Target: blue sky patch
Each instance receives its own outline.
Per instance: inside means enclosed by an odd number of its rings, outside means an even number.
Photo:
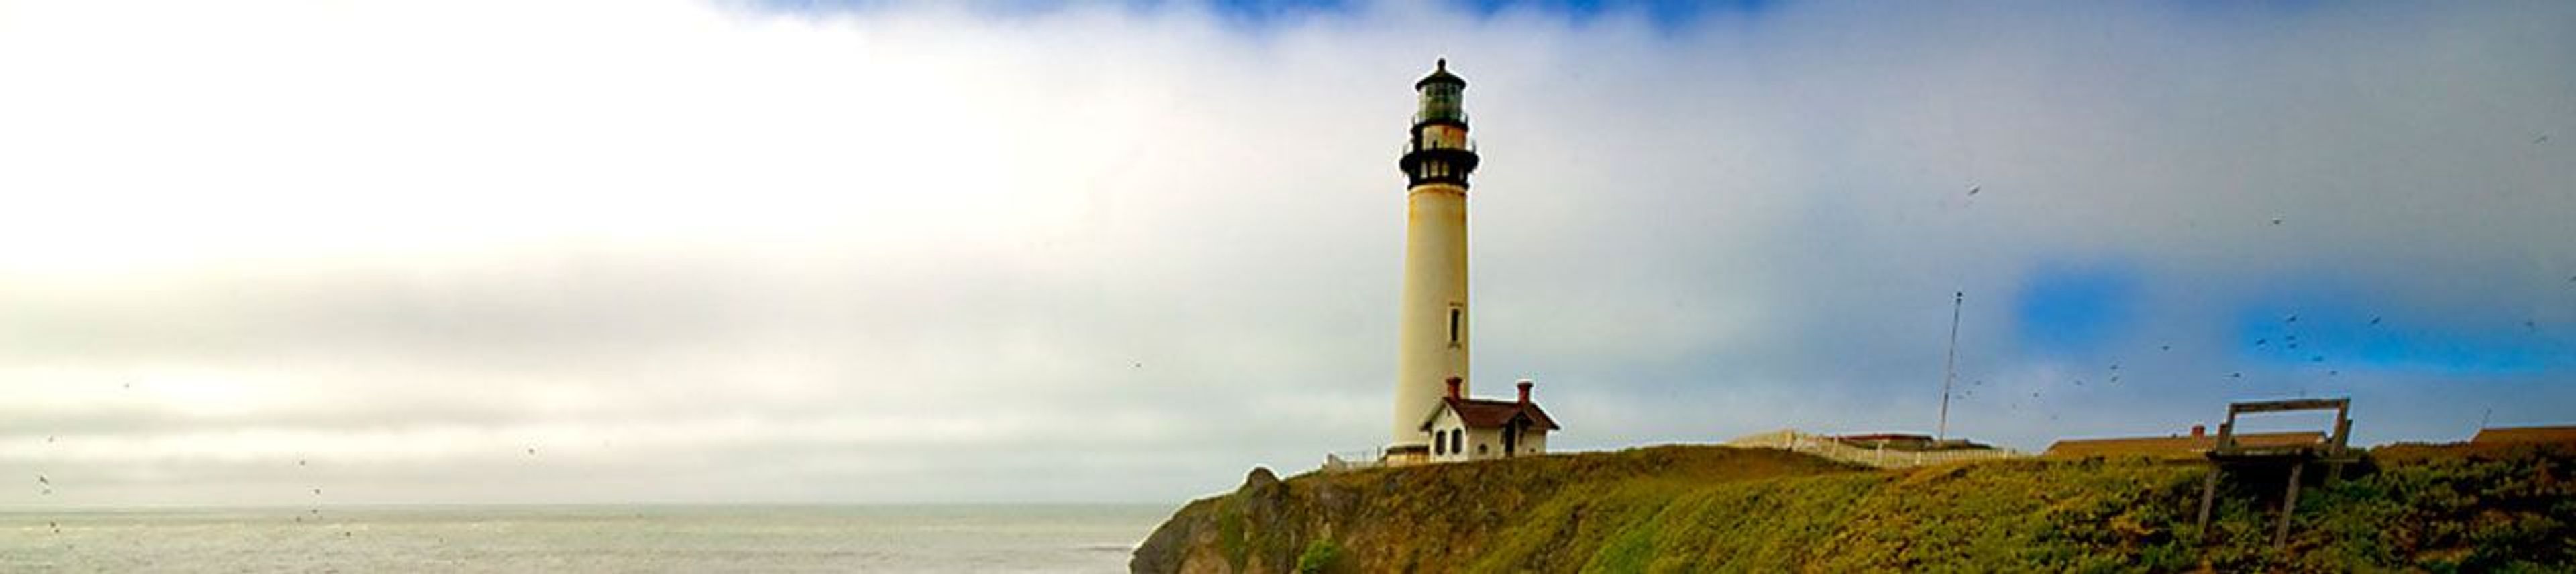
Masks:
[[[2339,297],[2313,296],[2300,298],[2307,305],[2263,304],[2239,309],[2233,319],[2238,355],[2253,361],[2331,371],[2417,371],[2456,375],[2494,375],[2528,373],[2576,367],[2576,345],[2562,327],[2516,320],[2502,313],[2467,313],[2385,305],[2358,305]]]
[[[2016,330],[2023,345],[2041,353],[2074,354],[2087,352],[2115,339],[2131,327],[2141,281],[2136,272],[2125,266],[2104,264],[2087,265],[2042,265],[2028,275],[2013,302]]]

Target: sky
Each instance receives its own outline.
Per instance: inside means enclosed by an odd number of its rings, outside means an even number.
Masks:
[[[1960,304],[1949,434],[2029,452],[2060,438],[2166,434],[2217,421],[2229,400],[2350,396],[2359,443],[2463,440],[2481,425],[2576,424],[2576,3],[2508,3],[1193,2],[606,0],[0,2],[0,478],[0,507],[396,503],[1178,501],[1231,488],[1254,465],[1304,472],[1328,454],[1382,447],[1392,392],[1405,181],[1395,168],[1419,78],[1442,56],[1461,77],[1483,161],[1470,196],[1474,393],[1501,397],[1521,377],[1564,429],[1549,439],[1557,451],[1711,442],[1784,427],[1819,432],[1934,431],[1956,295]],[[2276,430],[2323,424],[2293,415],[2250,425]]]

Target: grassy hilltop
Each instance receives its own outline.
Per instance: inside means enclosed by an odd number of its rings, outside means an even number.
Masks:
[[[1239,490],[1184,506],[1139,548],[1130,568],[1140,572],[1329,572],[2072,571],[2293,570],[2572,571],[2576,563],[2576,449],[2385,446],[2339,483],[2303,490],[2287,551],[2269,545],[2280,478],[2246,478],[2223,490],[2213,527],[2205,537],[2192,527],[2205,467],[2138,460],[2017,460],[1879,472],[1785,451],[1707,446],[1665,446],[1624,451],[1300,476],[1281,481],[1258,469]]]

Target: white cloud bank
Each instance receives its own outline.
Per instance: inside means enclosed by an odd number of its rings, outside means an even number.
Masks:
[[[2210,418],[2226,399],[2301,393],[2356,395],[2364,439],[2457,439],[2490,406],[2497,422],[2558,422],[2576,393],[2576,72],[2576,11],[2558,3],[2257,7],[1791,5],[1676,24],[1510,10],[1485,17],[1397,2],[1246,24],[1193,8],[1069,8],[1011,15],[910,4],[801,15],[698,2],[0,2],[0,394],[0,468],[48,476],[56,489],[0,488],[0,504],[300,503],[322,485],[332,501],[1167,500],[1226,487],[1253,463],[1301,469],[1325,452],[1376,446],[1390,381],[1402,182],[1393,167],[1414,80],[1440,54],[1465,76],[1485,159],[1474,200],[1477,373],[1485,382],[1531,375],[1578,449],[1713,439],[1784,425],[1829,430],[1929,429],[1952,290],[1970,292],[1953,430],[2027,449],[2058,436],[2164,432]],[[2015,302],[2057,269],[2105,269],[2134,283],[2130,312],[2091,344],[2059,347]],[[2247,348],[2251,317],[2305,311],[2332,360],[2306,363]]]

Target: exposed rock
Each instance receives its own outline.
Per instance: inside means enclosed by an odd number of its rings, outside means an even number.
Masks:
[[[1274,473],[1266,467],[1256,466],[1249,472],[1243,485],[1239,487],[1238,492],[1279,484],[1280,481]]]

